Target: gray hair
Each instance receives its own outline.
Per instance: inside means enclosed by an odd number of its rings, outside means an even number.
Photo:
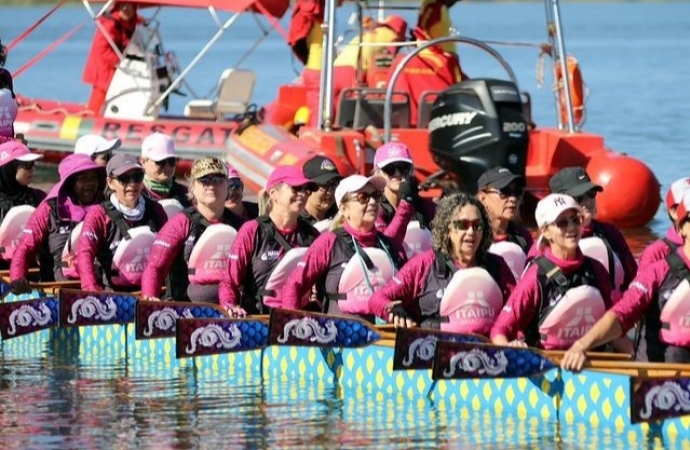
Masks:
[[[480,213],[482,225],[482,236],[480,244],[477,250],[476,260],[480,260],[484,259],[493,240],[493,233],[489,222],[488,215],[482,203],[473,196],[462,192],[449,195],[442,198],[437,205],[435,217],[431,223],[433,247],[436,251],[452,256],[452,244],[450,240],[449,229],[454,215],[457,210],[467,205],[472,205],[476,207]]]

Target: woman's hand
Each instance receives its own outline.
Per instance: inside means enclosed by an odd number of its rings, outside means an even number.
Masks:
[[[243,318],[247,316],[247,314],[245,310],[241,307],[237,306],[230,306],[228,307],[227,308],[227,312],[230,317],[235,318]]]
[[[402,306],[400,301],[396,301],[389,304],[387,308],[388,314],[388,322],[393,324],[397,327],[403,327],[407,328],[416,327],[417,325]]]
[[[511,347],[520,348],[527,348],[528,346],[526,342],[522,340],[515,339],[507,343],[507,346]]]
[[[561,361],[561,368],[575,372],[581,371],[585,364],[587,360],[586,353],[585,353],[587,349],[577,340],[571,347],[564,355]]]
[[[11,287],[13,294],[18,295],[29,292],[30,291],[28,279],[24,278],[20,278],[15,280],[11,281]]]
[[[143,300],[148,301],[161,301],[161,299],[156,297],[154,297],[144,296]]]

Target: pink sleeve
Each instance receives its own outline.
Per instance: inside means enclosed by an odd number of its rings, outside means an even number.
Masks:
[[[525,332],[539,307],[540,303],[540,297],[537,279],[538,265],[532,264],[518,283],[504,306],[491,330],[490,335],[492,339],[498,335],[503,335],[509,340],[513,340],[519,331]]]
[[[252,220],[247,222],[240,228],[231,248],[228,265],[228,270],[219,285],[219,299],[221,306],[227,307],[239,305],[240,295],[240,291],[243,284],[246,272],[250,264],[251,258],[255,245],[255,237],[257,233],[259,225],[258,220]]]
[[[380,230],[383,227],[382,233],[399,246],[402,246],[406,235],[407,227],[415,212],[414,206],[406,201],[405,200],[401,200],[389,225],[377,223],[376,228]],[[376,222],[384,220],[380,214]]]
[[[312,243],[294,271],[290,275],[282,292],[283,298],[282,307],[288,309],[298,309],[306,306],[300,302],[320,277],[326,274],[329,268],[331,258],[331,254],[337,235],[333,232],[329,232],[321,235]]]
[[[640,256],[638,264],[637,274],[641,273],[656,262],[665,258],[669,254],[670,250],[669,246],[662,240],[659,240],[654,242],[644,249]]]
[[[152,245],[151,250],[146,266],[142,275],[142,294],[147,297],[152,297],[159,298],[161,294],[162,288],[165,278],[169,273],[173,263],[182,249],[190,231],[190,223],[187,214],[177,214],[162,227]]]
[[[435,259],[435,253],[431,250],[416,256],[403,266],[399,272],[387,283],[385,287],[372,295],[369,299],[369,305],[372,311],[381,319],[388,320],[385,308],[393,301],[399,300],[404,309],[413,316],[419,315],[419,310],[418,299],[426,285],[426,279],[433,266]]]
[[[645,312],[653,301],[657,298],[658,290],[670,269],[666,261],[662,260],[648,267],[644,272],[638,273],[637,277],[631,282],[629,288],[624,292],[623,296],[611,309],[618,319],[620,323],[624,333],[631,329],[635,324],[641,320]]]
[[[21,241],[15,250],[11,263],[10,270],[10,278],[12,281],[23,278],[26,278],[30,262],[35,260],[36,256],[47,239],[49,228],[51,207],[48,203],[42,202],[31,215],[22,233]]]
[[[98,282],[95,266],[96,256],[107,234],[109,219],[103,207],[100,204],[98,207],[92,208],[88,211],[85,217],[80,240],[77,250],[77,262],[79,269],[79,273],[81,280],[81,286],[83,290],[102,290],[103,288]]]

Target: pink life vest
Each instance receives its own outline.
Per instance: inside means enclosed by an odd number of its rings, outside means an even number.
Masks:
[[[281,259],[271,273],[265,287],[266,294],[263,297],[263,303],[270,308],[282,307],[282,290],[289,276],[297,267],[302,258],[307,251],[307,247],[297,247],[289,250]],[[309,297],[310,293],[304,296]]]
[[[178,213],[183,211],[184,209],[183,205],[176,199],[172,198],[167,199],[162,199],[157,202],[163,207],[163,208],[167,216],[168,220]]]
[[[78,279],[79,277],[76,254],[77,250],[77,246],[81,233],[83,222],[79,222],[72,230],[68,239],[63,248],[62,255],[62,266],[61,270],[64,277],[68,279]]]
[[[475,333],[487,336],[504,304],[503,296],[500,288],[492,276],[484,268],[474,267],[456,271],[444,292],[440,303],[439,316],[448,317],[449,322],[440,322],[441,330],[462,333]]]
[[[612,251],[608,247],[600,237],[589,237],[581,239],[579,245],[583,254],[601,262],[610,274],[612,269],[609,264],[612,260],[613,266],[613,275],[611,278],[611,299],[614,304],[622,297],[622,287],[625,275],[623,267],[621,262],[617,255]]]
[[[539,332],[544,349],[567,349],[578,339],[588,332],[591,328],[606,312],[606,306],[599,290],[593,286],[581,285],[568,290],[547,315],[539,326]]]
[[[357,253],[351,257],[343,270],[339,283],[338,291],[347,297],[343,300],[338,301],[337,306],[342,313],[367,315],[372,314],[368,301],[372,294],[385,286],[392,278],[395,272],[394,266],[389,255],[382,249],[371,247],[369,248],[360,248],[358,252],[363,252],[367,256],[361,256]]]
[[[661,323],[666,325],[661,327],[660,334],[662,342],[681,347],[690,347],[690,284],[687,279],[683,279],[673,291],[671,295],[663,307],[660,317]]]
[[[503,258],[513,274],[516,281],[520,280],[524,271],[526,263],[526,255],[520,246],[514,242],[506,241],[499,242],[494,242],[490,247],[488,251]]]
[[[155,235],[148,226],[140,226],[127,230],[130,238],[121,240],[113,256],[112,263],[112,268],[113,272],[112,283],[117,286],[129,287],[132,286],[140,286],[141,282],[141,277],[149,255],[151,247],[155,239]]]
[[[12,259],[15,250],[21,239],[24,228],[30,217],[35,210],[35,207],[27,205],[19,205],[11,208],[6,214],[0,226],[0,258],[8,261]]]
[[[210,225],[206,228],[195,244],[191,252],[188,263],[188,272],[190,284],[218,284],[226,271],[229,259],[230,249],[238,232],[232,227],[226,224],[219,223]]]
[[[328,231],[331,225],[332,221],[332,219],[325,219],[315,223],[312,225],[315,229],[321,233]]]
[[[408,260],[417,255],[431,249],[432,247],[432,235],[430,230],[426,228],[423,228],[418,220],[413,220],[408,224],[404,240],[404,249]]]

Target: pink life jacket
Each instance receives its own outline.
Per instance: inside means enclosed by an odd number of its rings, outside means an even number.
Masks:
[[[12,259],[15,250],[21,239],[24,228],[30,217],[36,208],[28,205],[15,206],[8,210],[0,226],[0,258],[8,261]]]
[[[129,287],[130,286],[140,286],[141,282],[141,277],[149,255],[151,247],[155,239],[155,235],[148,226],[139,226],[128,230],[129,239],[123,239],[119,244],[113,256],[112,263],[112,283],[117,286]]]
[[[431,249],[432,247],[432,232],[427,228],[422,227],[418,220],[413,220],[408,224],[403,245],[408,260],[417,255]]]
[[[569,289],[566,293],[556,304],[539,327],[542,344],[545,349],[567,349],[578,339],[586,334],[592,327],[606,312],[606,306],[599,290],[592,286],[583,285]]]
[[[474,267],[456,271],[445,290],[440,304],[439,315],[443,317],[448,317],[449,322],[440,322],[441,330],[462,333],[475,333],[487,336],[504,304],[503,296],[500,288],[493,277],[484,268]]]
[[[338,308],[342,313],[367,315],[372,314],[368,301],[372,294],[385,286],[392,278],[395,272],[393,262],[387,252],[379,248],[372,247],[364,248],[360,247],[348,262],[343,270],[339,283],[338,292],[345,295],[345,299],[337,302]]]
[[[188,266],[189,284],[218,284],[227,270],[231,245],[237,236],[237,231],[232,227],[226,224],[217,223],[208,226],[201,235],[195,244],[189,257]]]
[[[184,210],[184,206],[176,199],[172,198],[162,199],[157,202],[163,207],[163,208],[167,216],[168,220],[178,213],[182,212]]]
[[[297,267],[302,258],[307,251],[307,247],[297,247],[288,250],[278,263],[271,273],[265,287],[265,293],[263,297],[263,303],[270,308],[282,307],[282,291],[289,276]],[[309,297],[310,293],[304,296]]]
[[[68,279],[78,279],[79,275],[77,265],[77,259],[76,255],[77,251],[77,246],[81,233],[83,222],[79,222],[72,230],[68,239],[63,248],[62,255],[62,266],[61,270],[64,277]]]
[[[690,271],[681,257],[675,251],[666,256],[666,260],[670,268],[669,272],[659,288],[658,299],[661,325],[659,335],[662,342],[679,347],[690,347]]]
[[[488,251],[503,258],[511,270],[516,281],[520,280],[524,271],[526,263],[526,255],[520,246],[514,242],[506,241],[499,242],[494,242],[490,247]]]
[[[601,238],[597,237],[588,237],[580,240],[579,246],[583,254],[601,262],[610,274],[611,286],[611,299],[614,304],[622,297],[622,289],[625,273],[621,262],[619,258]],[[613,270],[613,274],[611,274],[611,270]],[[613,265],[613,269],[610,266]]]

